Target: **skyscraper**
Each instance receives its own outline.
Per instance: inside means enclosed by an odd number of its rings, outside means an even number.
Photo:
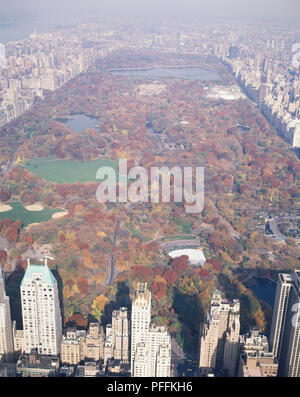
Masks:
[[[139,283],[137,287],[136,294],[132,304],[132,317],[131,321],[132,325],[131,341],[131,374],[135,377],[170,377],[171,352],[171,338],[165,326],[156,326],[151,323],[151,293],[147,288],[147,284]]]
[[[151,318],[151,293],[147,287],[147,283],[138,283],[134,299],[132,303],[131,322],[131,372],[133,375],[134,364],[137,344],[143,342],[146,335],[149,329]]]
[[[128,319],[127,308],[122,307],[118,310],[113,311],[112,316],[112,335],[113,357],[114,359],[119,360],[124,363],[128,363],[129,359],[129,332]]]
[[[200,324],[200,338],[199,343],[200,347],[199,356],[199,365],[200,373],[205,372],[210,369],[225,369],[230,376],[234,376],[237,362],[239,345],[239,337],[240,325],[239,316],[240,307],[239,300],[230,301],[222,299],[220,291],[216,290],[212,293],[211,302],[211,306],[205,322]]]
[[[10,353],[14,351],[13,344],[13,339],[12,328],[11,317],[9,297],[6,296],[5,288],[4,275],[2,268],[0,268],[0,357],[5,354]]]
[[[287,312],[283,329],[283,335],[281,351],[279,361],[279,375],[287,377],[300,377],[300,270],[295,270],[292,274],[292,284],[290,289],[289,300],[287,308]]]
[[[284,328],[286,318],[289,299],[291,286],[292,286],[292,276],[289,274],[279,273],[278,277],[276,293],[273,314],[270,335],[270,348],[276,358],[277,356],[278,362],[280,359]]]
[[[22,312],[24,332],[24,345],[25,353],[30,353],[32,349],[38,349],[38,354],[49,355],[59,355],[62,336],[62,321],[60,309],[57,282],[47,265],[47,260],[44,265],[32,265],[28,262],[27,268],[21,284],[21,296]]]
[[[279,363],[279,376],[290,377],[300,377],[300,270],[295,270],[291,275],[287,274],[279,274],[274,308],[272,321],[271,338],[271,344],[274,355],[277,354],[277,358]]]

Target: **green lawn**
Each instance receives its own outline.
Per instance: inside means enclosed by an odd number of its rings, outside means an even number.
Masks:
[[[191,227],[193,222],[191,221],[181,219],[177,219],[176,217],[175,222],[175,228],[177,233],[180,234],[191,234]]]
[[[99,159],[85,162],[66,160],[46,160],[32,163],[24,166],[30,172],[39,176],[48,181],[55,182],[60,184],[67,183],[73,183],[77,182],[81,183],[90,182],[97,182],[96,177],[97,170],[101,167],[108,166],[114,168],[117,173],[118,169],[118,164],[110,160]]]
[[[127,229],[131,232],[132,236],[137,238],[144,242],[150,241],[150,238],[147,236],[146,236],[137,230],[131,225],[130,224],[126,224]]]
[[[20,202],[9,202],[8,205],[12,206],[12,210],[5,212],[0,213],[0,219],[10,218],[14,221],[19,220],[23,223],[23,227],[27,227],[30,224],[35,223],[39,223],[45,221],[51,220],[53,214],[58,212],[62,212],[65,210],[59,209],[43,208],[45,209],[41,211],[29,211],[24,208]]]

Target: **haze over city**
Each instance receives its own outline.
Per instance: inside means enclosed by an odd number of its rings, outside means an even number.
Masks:
[[[289,0],[285,1],[281,0],[225,0],[213,0],[209,1],[205,0],[150,0],[112,0],[108,1],[104,0],[88,0],[84,1],[76,0],[13,0],[8,2],[2,2],[1,7],[1,11],[22,15],[23,9],[27,15],[29,11],[32,16],[61,21],[68,21],[71,19],[83,20],[86,18],[96,18],[99,16],[115,16],[127,18],[134,18],[138,17],[159,19],[164,18],[175,18],[182,23],[185,19],[194,20],[201,20],[201,21],[218,19],[241,20],[250,20],[258,22],[263,20],[270,21],[274,21],[299,22],[300,8],[299,0]]]
[[[116,391],[140,394],[145,390],[190,392],[202,387],[203,378],[211,378],[210,385],[216,384],[219,378],[300,378],[300,368],[300,2],[277,0],[110,0],[10,0],[0,5],[0,378],[47,377],[53,385],[53,378],[102,378],[97,385],[104,392]]]

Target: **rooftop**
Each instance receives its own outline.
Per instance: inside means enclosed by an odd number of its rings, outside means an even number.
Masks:
[[[54,356],[47,356],[32,354],[25,354],[21,356],[20,357],[17,363],[17,368],[21,369],[22,368],[38,369],[53,370],[57,369],[59,366],[59,358]]]
[[[51,285],[53,287],[57,282],[55,278],[50,270],[47,265],[33,265],[29,264],[27,268],[24,276],[22,280],[21,286],[23,286],[26,282],[35,280],[33,279],[38,279],[44,283]]]

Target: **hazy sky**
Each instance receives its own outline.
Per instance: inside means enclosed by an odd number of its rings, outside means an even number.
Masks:
[[[0,17],[2,10],[6,11],[24,10],[29,11],[38,16],[45,16],[60,22],[65,19],[67,22],[70,18],[83,19],[88,16],[107,15],[114,15],[126,17],[135,17],[164,18],[168,17],[177,19],[182,18],[203,19],[226,18],[235,19],[278,20],[280,19],[290,21],[300,20],[300,0],[0,0]]]

